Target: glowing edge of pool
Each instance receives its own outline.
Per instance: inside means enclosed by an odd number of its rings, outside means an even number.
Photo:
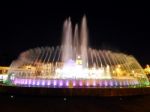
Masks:
[[[37,87],[41,87],[58,88],[90,88],[95,87],[95,88],[112,87],[122,87],[139,86],[140,84],[140,82],[138,80],[134,79],[105,79],[101,80],[93,79],[88,80],[88,79],[83,80],[77,79],[79,80],[71,79],[36,79],[18,78],[13,79],[15,80],[11,80],[11,83],[17,86]]]

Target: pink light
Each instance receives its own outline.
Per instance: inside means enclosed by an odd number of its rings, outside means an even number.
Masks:
[[[79,83],[79,86],[83,86],[83,84],[81,80]]]
[[[93,81],[93,86],[96,86],[96,81]]]
[[[89,82],[87,80],[86,85],[87,86],[89,86]]]
[[[76,86],[76,82],[74,80],[73,82],[73,86]]]
[[[43,80],[42,83],[43,87],[45,84],[45,80]]]
[[[115,86],[118,86],[118,84],[116,80],[115,82]]]
[[[17,82],[19,82],[20,85],[21,83],[21,79]]]
[[[122,86],[122,82],[120,80],[119,85]]]
[[[22,80],[21,79],[17,79],[19,80],[18,83],[21,84],[22,82]]]
[[[25,86],[28,82],[27,78],[26,80],[25,78],[25,84],[24,82]]]
[[[31,83],[31,79],[29,79],[28,83],[30,86]]]
[[[51,83],[51,81],[49,79],[47,85],[50,85]]]
[[[21,79],[18,79],[18,84],[21,84]]]
[[[66,81],[66,86],[69,86],[69,81]]]
[[[110,86],[113,86],[113,81],[110,81]]]
[[[19,82],[19,84],[22,84],[22,79],[20,79]]]
[[[101,87],[102,86],[102,82],[100,80],[99,82],[99,86]]]
[[[105,80],[104,84],[106,88],[108,86],[108,82]]]
[[[26,83],[25,82],[24,78],[23,80],[22,78],[22,84]]]
[[[14,84],[17,84],[17,80],[14,80]]]

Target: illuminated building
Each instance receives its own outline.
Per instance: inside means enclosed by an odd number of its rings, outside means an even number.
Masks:
[[[5,82],[7,80],[8,74],[7,75],[9,68],[9,67],[4,66],[0,66],[0,82]]]

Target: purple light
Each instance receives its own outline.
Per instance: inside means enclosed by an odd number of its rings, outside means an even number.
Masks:
[[[126,82],[124,80],[123,82],[123,86],[126,86]]]
[[[47,85],[51,85],[51,81],[49,79]]]
[[[31,85],[31,79],[29,79],[28,84]]]
[[[18,83],[21,84],[21,79],[18,79]]]
[[[62,86],[63,85],[63,81],[59,81],[59,86]]]
[[[42,83],[43,86],[45,86],[45,80],[43,80]]]
[[[32,83],[32,85],[35,85],[35,80],[33,80]]]
[[[24,82],[25,86],[28,82],[27,79],[25,79],[25,84]]]
[[[118,86],[118,83],[115,79],[115,86]]]
[[[122,86],[122,82],[120,80],[119,85]]]
[[[127,86],[129,86],[129,83],[127,79],[126,82]]]
[[[113,86],[113,82],[114,81],[110,80],[110,86]]]
[[[22,79],[18,79],[19,81],[18,80],[19,84],[22,84]]]
[[[20,78],[19,83],[22,84],[22,79],[21,80]]]
[[[108,82],[105,80],[104,84],[106,88],[108,86]]]
[[[14,80],[14,84],[17,84],[17,80],[18,79]]]
[[[57,84],[57,80],[54,80],[53,83],[54,86],[58,85]]]
[[[22,79],[22,84],[24,84],[24,79]]]
[[[40,80],[38,80],[36,84],[37,85],[39,86],[40,84]]]
[[[40,86],[50,86],[52,84],[53,86],[57,86],[61,87],[64,86],[68,87],[72,85],[73,87],[77,86],[80,87],[84,86],[89,87],[93,86],[94,87],[98,87],[96,86],[103,87],[111,87],[115,86],[116,87],[120,86],[121,87],[125,87],[131,85],[135,85],[139,84],[139,81],[137,80],[133,80],[135,79],[129,80],[130,79],[126,80],[90,80],[92,81],[88,80],[66,80],[58,79],[58,80],[56,79],[52,80],[48,79],[50,80],[44,79],[46,80],[42,79],[26,79],[28,78],[21,79],[15,78],[12,82],[16,85],[31,85],[35,86],[33,85]]]

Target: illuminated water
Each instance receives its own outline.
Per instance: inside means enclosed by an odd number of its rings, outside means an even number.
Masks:
[[[72,27],[71,18],[68,19],[64,22],[62,40],[62,45],[55,47],[44,47],[32,49],[26,51],[20,54],[17,60],[14,60],[11,65],[11,69],[9,71],[9,75],[8,83],[20,86],[47,87],[67,88],[67,87],[71,88],[78,87],[121,87],[142,86],[146,86],[149,82],[141,66],[133,56],[102,49],[94,49],[89,47],[88,42],[88,31],[86,17],[83,17],[80,29],[76,23],[75,28]]]

